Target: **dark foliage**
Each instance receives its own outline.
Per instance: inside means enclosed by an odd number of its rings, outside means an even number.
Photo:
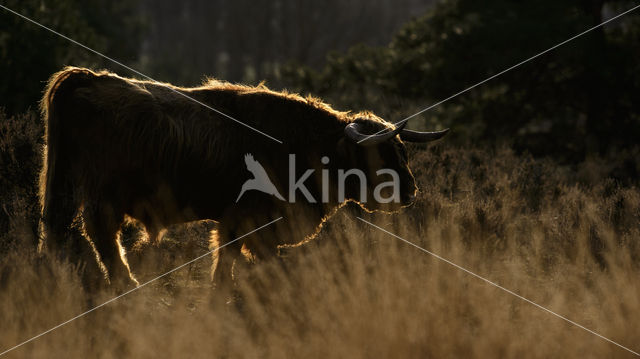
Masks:
[[[66,65],[80,65],[96,67],[105,66],[108,61],[4,9],[0,9],[0,100],[0,104],[9,115],[22,113],[28,109],[37,110],[37,102],[40,98],[45,84],[50,75]],[[119,0],[105,2],[96,0],[84,1],[73,0],[39,1],[9,0],[1,4],[68,37],[93,49],[105,53],[126,63],[137,59],[142,25],[142,21],[135,16],[136,2]]]
[[[32,112],[8,118],[0,108],[0,253],[14,246],[25,244],[29,245],[36,244],[36,234],[39,215],[38,186],[38,176],[41,166],[41,155],[43,127],[39,116]]]
[[[306,67],[292,66],[284,73],[294,88],[319,94],[346,108],[370,108],[392,120],[397,121],[506,69],[619,13],[632,7],[633,3],[625,1],[591,1],[573,2],[541,1],[531,2],[454,0],[440,2],[423,17],[410,22],[396,34],[388,46],[380,48],[357,46],[345,53],[331,55],[327,66],[319,71]],[[434,109],[411,122],[418,127],[452,126],[454,137],[463,141],[490,142],[507,141],[519,149],[573,163],[581,161],[590,153],[601,154],[634,146],[640,134],[640,102],[632,100],[640,90],[640,71],[636,60],[640,52],[638,29],[640,18],[637,13],[631,13],[603,28],[599,28],[571,42],[484,84]]]

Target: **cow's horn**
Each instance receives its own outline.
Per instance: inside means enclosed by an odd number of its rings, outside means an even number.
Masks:
[[[400,132],[400,137],[403,141],[412,142],[418,142],[423,143],[433,141],[441,138],[449,132],[449,128],[441,131],[429,132],[422,132],[404,129]]]
[[[345,128],[345,132],[346,136],[358,144],[364,146],[369,146],[378,144],[386,141],[392,138],[403,130],[406,124],[406,121],[404,122],[393,130],[385,132],[368,135],[363,133],[360,130],[362,125],[359,121],[355,121],[348,124]]]

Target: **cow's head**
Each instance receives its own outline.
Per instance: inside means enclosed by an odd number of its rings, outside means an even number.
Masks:
[[[403,141],[423,143],[436,140],[447,134],[448,130],[433,132],[420,132],[404,129],[406,121],[397,127],[371,114],[356,118],[345,127],[344,132],[345,138],[340,145],[344,147],[344,154],[352,168],[358,168],[366,174],[367,180],[367,203],[360,202],[365,209],[372,210],[386,210],[393,211],[413,203],[415,199],[417,190],[415,179],[408,165],[407,151]],[[345,197],[358,201],[362,193],[358,183],[354,183],[355,178],[346,182]],[[389,181],[396,181],[395,189]],[[398,176],[388,173],[392,171]]]

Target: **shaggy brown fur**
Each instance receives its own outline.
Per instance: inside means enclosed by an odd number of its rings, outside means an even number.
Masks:
[[[370,133],[392,126],[370,113],[354,114],[336,111],[318,99],[270,90],[264,86],[252,87],[209,80],[199,87],[187,88],[121,77],[105,71],[96,72],[82,68],[68,67],[52,76],[41,104],[47,127],[47,148],[41,188],[44,232],[48,245],[61,248],[67,240],[74,218],[81,214],[86,234],[91,239],[110,279],[125,282],[132,279],[126,263],[120,259],[117,235],[126,214],[142,222],[153,239],[167,225],[201,219],[212,219],[219,222],[218,235],[220,246],[279,216],[285,217],[279,222],[220,250],[214,280],[228,283],[233,262],[238,256],[243,245],[257,259],[273,257],[279,245],[296,243],[300,240],[276,234],[298,226],[293,215],[306,217],[316,224],[303,229],[303,233],[314,234],[323,217],[340,207],[336,191],[332,191],[329,204],[307,203],[299,192],[295,204],[284,202],[257,191],[249,191],[235,204],[236,198],[244,181],[250,177],[243,160],[245,153],[252,153],[267,171],[274,184],[288,197],[288,154],[296,154],[297,179],[308,169],[316,169],[314,175],[305,182],[314,197],[321,199],[321,168],[329,169],[331,180],[336,178],[337,169],[361,168],[367,175],[370,194],[379,181],[374,171],[381,168],[394,168],[401,176],[401,195],[406,201],[414,194],[416,187],[407,163],[405,147],[398,137],[377,146],[363,147],[345,139],[344,126],[358,118],[365,118]],[[279,144],[174,92],[179,91],[243,122],[283,141]],[[357,180],[352,175],[347,184],[347,199],[358,199]],[[320,161],[321,156],[329,156],[331,163],[325,166]]]

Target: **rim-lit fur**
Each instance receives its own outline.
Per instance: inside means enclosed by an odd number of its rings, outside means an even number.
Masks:
[[[370,113],[339,112],[316,98],[271,90],[262,85],[255,87],[208,80],[200,87],[186,88],[121,77],[109,72],[69,67],[51,76],[40,106],[46,123],[46,159],[41,178],[43,228],[48,246],[61,247],[67,240],[73,220],[81,214],[86,234],[90,237],[111,279],[130,276],[126,263],[121,262],[116,238],[126,215],[143,222],[152,239],[167,225],[201,219],[212,219],[219,222],[219,246],[279,216],[285,216],[284,220],[221,250],[217,259],[219,269],[215,276],[217,283],[230,277],[231,266],[243,245],[257,259],[274,256],[278,245],[296,243],[304,239],[276,234],[294,227],[312,236],[324,217],[341,205],[333,190],[330,203],[287,203],[256,191],[247,192],[236,205],[235,201],[243,183],[249,176],[242,158],[250,152],[264,167],[276,186],[288,197],[288,154],[296,153],[300,173],[309,168],[318,169],[306,185],[320,202],[320,169],[329,168],[333,179],[338,168],[360,168],[371,176],[380,168],[393,168],[400,174],[403,197],[410,198],[415,191],[415,183],[408,166],[403,144],[398,137],[378,146],[363,148],[344,138],[344,127],[356,119],[367,119],[372,131],[392,126]],[[279,144],[175,92],[179,91],[284,142]],[[308,227],[297,228],[296,217],[305,216]],[[349,189],[358,183],[347,183],[347,199],[359,191]],[[331,158],[330,165],[319,164],[322,156]]]

